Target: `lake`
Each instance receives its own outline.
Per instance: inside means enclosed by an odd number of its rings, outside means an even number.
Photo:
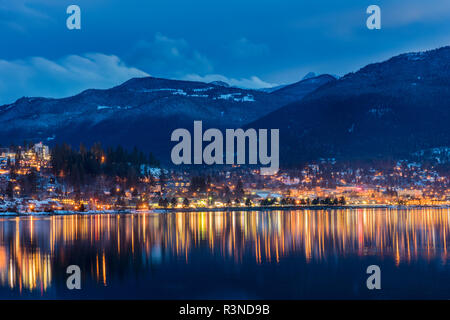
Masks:
[[[340,299],[450,299],[450,210],[439,208],[407,209],[378,209],[346,209],[277,211],[158,213],[31,216],[0,217],[0,299],[26,298],[68,299]],[[81,290],[68,290],[66,268],[71,265],[79,265],[81,272]],[[370,275],[365,272],[369,265],[379,265],[381,272],[381,290],[369,290],[365,283]]]

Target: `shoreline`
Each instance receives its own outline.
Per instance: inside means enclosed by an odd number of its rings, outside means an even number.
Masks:
[[[450,205],[375,205],[346,205],[342,206],[312,205],[303,205],[299,206],[277,206],[237,207],[215,208],[158,208],[146,210],[124,209],[100,211],[87,211],[83,212],[75,211],[36,212],[0,212],[0,217],[42,216],[53,216],[76,215],[88,215],[111,214],[128,214],[151,213],[161,214],[172,213],[178,213],[183,212],[188,213],[211,212],[237,212],[242,211],[246,212],[253,211],[279,211],[302,210],[346,210],[369,209],[393,209],[397,210],[418,209],[450,209]]]
[[[449,209],[450,205],[408,205],[410,206],[402,205],[340,205],[294,205],[292,206],[266,206],[244,207],[246,206],[238,207],[216,208],[162,208],[154,209],[153,211],[164,213],[179,212],[214,212],[227,211],[225,212],[234,211],[277,211],[300,210],[344,210],[348,209],[352,210],[359,209],[394,209],[401,210],[422,208],[445,209]]]

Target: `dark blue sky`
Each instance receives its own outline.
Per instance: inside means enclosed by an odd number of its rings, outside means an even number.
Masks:
[[[149,75],[161,77],[210,81],[220,79],[239,86],[256,88],[299,81],[308,71],[341,75],[356,70],[369,63],[378,62],[400,53],[430,49],[450,44],[450,0],[340,0],[226,0],[124,0],[0,0],[0,104],[9,103],[22,96],[42,96],[59,97],[76,93],[89,87],[106,88],[120,83],[131,77]],[[380,5],[382,12],[382,30],[368,30],[366,26],[366,8],[371,4]],[[69,31],[66,27],[66,7],[75,3],[81,7],[82,29]]]

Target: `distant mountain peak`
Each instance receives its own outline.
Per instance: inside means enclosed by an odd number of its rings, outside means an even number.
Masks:
[[[323,74],[321,75],[301,80],[295,83],[288,85],[282,87],[278,89],[273,91],[274,94],[278,94],[290,96],[294,100],[299,101],[308,94],[312,92],[326,84],[332,81],[336,80],[336,78],[328,74]]]
[[[303,80],[305,80],[317,77],[316,73],[312,72],[310,72],[306,74],[302,79]]]

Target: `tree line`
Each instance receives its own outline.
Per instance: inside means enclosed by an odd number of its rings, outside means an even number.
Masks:
[[[64,143],[64,144],[54,146],[51,151],[51,161],[53,173],[58,177],[62,178],[68,183],[75,186],[82,186],[89,183],[91,179],[101,175],[108,177],[121,179],[125,181],[127,185],[132,186],[138,183],[139,179],[144,176],[149,174],[149,167],[159,167],[160,163],[153,155],[152,153],[146,154],[135,147],[131,152],[119,145],[116,148],[108,147],[105,151],[99,143],[95,143],[89,150],[82,143],[77,151],[69,145]]]

